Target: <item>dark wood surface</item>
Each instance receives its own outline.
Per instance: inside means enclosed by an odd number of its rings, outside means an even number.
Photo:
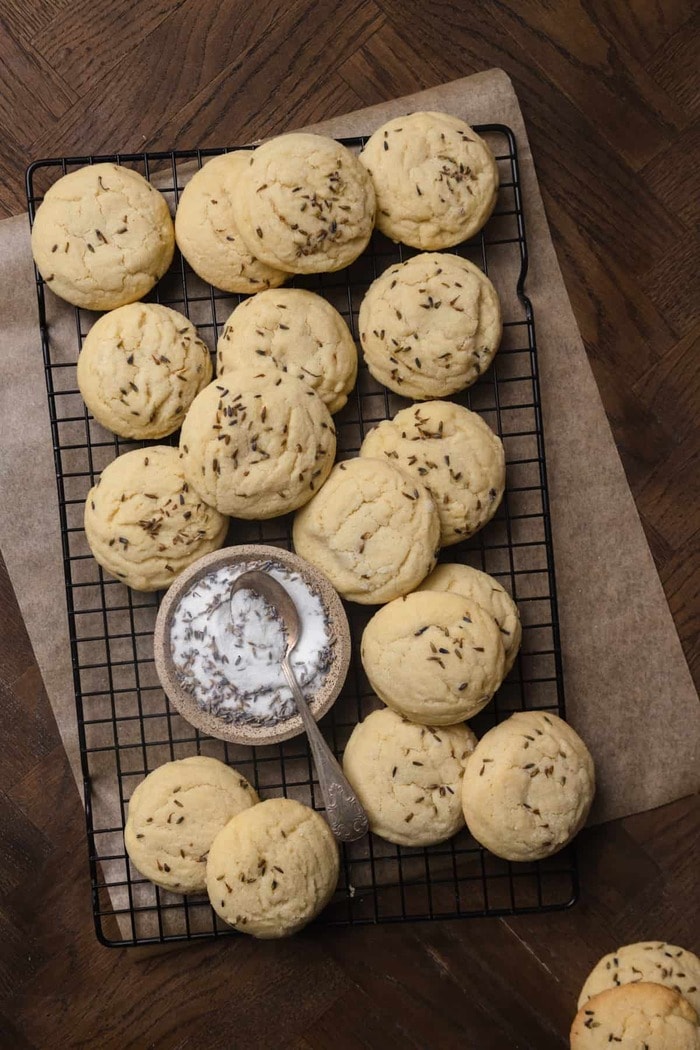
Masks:
[[[691,667],[700,675],[699,367],[697,293],[700,181],[697,65],[700,19],[694,0],[592,0],[428,3],[423,0],[288,0],[4,0],[0,16],[0,214],[23,210],[23,168],[31,158],[74,152],[229,144],[315,121],[494,66],[505,68],[519,93],[565,279],[647,536]],[[100,948],[92,931],[81,807],[10,585],[0,576],[0,996],[0,1046],[11,1048],[209,1048],[322,1050],[354,1047],[499,1050],[564,1048],[579,986],[597,957],[624,942],[660,937],[699,949],[696,869],[700,808],[695,798],[586,832],[581,837],[583,899],[573,911],[555,915],[336,931],[312,930],[289,942],[260,943],[245,939],[148,953]]]

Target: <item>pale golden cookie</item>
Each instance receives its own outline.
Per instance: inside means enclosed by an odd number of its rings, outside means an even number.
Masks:
[[[603,957],[596,965],[588,977],[581,991],[578,1002],[579,1009],[593,996],[612,987],[643,981],[662,984],[675,990],[684,996],[696,1011],[700,1012],[700,959],[693,952],[665,942],[649,941],[635,943],[623,946]]]
[[[206,857],[214,839],[231,818],[258,802],[257,794],[245,778],[235,770],[216,759],[204,756],[195,756],[170,762],[153,770],[134,790],[130,799],[124,837],[126,849],[132,862],[141,874],[164,889],[183,894],[201,892],[206,889]]]
[[[569,725],[555,715],[537,711],[518,712],[486,733],[469,759],[463,783],[463,805],[467,825],[474,838],[497,856],[514,861],[534,861],[551,855],[564,847],[581,829],[588,815],[595,791],[594,763],[583,741]]]
[[[155,439],[163,437],[178,429],[194,397],[212,379],[212,364],[207,346],[197,335],[194,325],[182,314],[161,305],[146,303],[134,303],[116,309],[99,318],[88,332],[78,359],[77,378],[79,389],[88,408],[97,421],[111,431],[123,437],[137,439]]]
[[[501,440],[477,414],[452,402],[436,401],[400,410],[393,419],[380,422],[366,437],[361,447],[360,456],[383,458],[424,484],[434,498],[440,518],[442,546],[451,545],[469,537],[490,521],[500,504],[505,489],[505,455]]]
[[[212,843],[207,862],[207,890],[213,908],[222,919],[242,932],[264,939],[288,936],[300,930],[326,906],[335,891],[339,873],[338,846],[324,818],[305,805],[290,799],[275,797],[233,818]]]
[[[390,238],[421,249],[439,249],[453,246],[471,237],[481,229],[493,211],[498,194],[499,176],[495,159],[487,144],[468,124],[456,117],[439,112],[417,112],[388,121],[373,133],[359,157],[371,175],[377,197],[377,226]]]
[[[153,446],[123,454],[107,466],[87,496],[84,519],[85,533],[93,555],[101,566],[128,586],[141,591],[151,591],[167,588],[179,573],[202,556],[223,546],[228,526],[227,518],[205,503],[187,482],[178,450],[167,446]]]
[[[499,345],[502,332],[500,301],[494,286],[478,267],[456,255],[440,254],[422,254],[387,269],[373,282],[362,301],[359,317],[360,336],[366,363],[372,375],[381,383],[402,396],[419,400],[448,396],[469,387],[489,367]]]
[[[268,266],[253,255],[248,249],[240,235],[235,215],[234,203],[239,190],[239,180],[250,159],[250,151],[242,150],[215,157],[205,163],[193,176],[180,195],[175,218],[175,234],[179,250],[195,272],[205,281],[225,291],[250,294],[281,285],[287,277],[286,273]]]
[[[354,261],[367,246],[374,224],[375,198],[371,180],[355,155],[333,139],[306,133],[292,133],[269,140],[255,150],[240,180],[240,189],[236,199],[236,216],[240,231],[250,251],[269,265],[291,273],[313,273],[339,270]]]
[[[466,761],[476,744],[476,737],[466,725],[432,727],[410,722],[388,707],[372,713],[354,728],[344,752],[343,768],[369,818],[371,831],[392,843],[409,846],[426,846],[442,842],[458,832],[465,825],[461,804],[461,781]]]
[[[385,461],[355,458],[336,465],[322,491],[296,515],[293,530],[294,550],[325,574],[342,597],[363,604],[382,604],[412,590],[434,566],[438,552],[439,521],[433,500],[425,488]]]
[[[241,368],[223,377],[200,393],[193,403],[182,426],[180,445],[186,477],[204,499],[223,513],[246,519],[266,519],[287,513],[306,503],[323,484],[332,467],[336,449],[335,432],[330,415],[321,398],[303,381],[268,364]]]
[[[166,199],[136,171],[111,163],[101,163],[81,168],[62,177],[48,190],[36,214],[32,231],[32,251],[37,268],[53,292],[74,305],[91,310],[109,310],[140,299],[149,292],[170,266],[174,250],[174,231]]]
[[[386,704],[412,721],[434,725],[453,725],[477,714],[490,700],[503,678],[504,652],[500,634],[493,618],[475,602],[460,595],[425,591],[419,591],[393,601],[377,612],[368,623],[362,636],[361,659],[372,688]]]
[[[612,1047],[621,1050],[700,1050],[700,1031],[697,1012],[678,992],[657,984],[645,982],[625,985],[602,992],[584,1004],[574,1020],[570,1034],[570,1050],[608,1050]]]
[[[218,343],[217,357],[219,376],[243,366],[272,362],[276,367],[302,378],[317,392],[332,413],[339,411],[346,403],[357,376],[357,350],[349,329],[342,317],[323,297],[302,289],[282,289],[261,293],[242,302],[228,318]]]
[[[505,666],[504,675],[508,673],[512,667],[520,647],[522,631],[518,609],[512,598],[496,579],[484,572],[463,564],[450,563],[438,565],[432,573],[424,580],[418,589],[460,594],[477,602],[486,611],[492,615],[500,632],[505,654]]]

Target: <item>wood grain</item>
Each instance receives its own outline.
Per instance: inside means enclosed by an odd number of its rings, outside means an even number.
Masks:
[[[697,288],[698,146],[700,135],[697,63],[700,17],[692,0],[473,1],[361,0],[325,3],[224,0],[5,0],[0,18],[0,215],[23,209],[23,169],[30,159],[67,152],[231,144],[404,94],[498,64],[510,74],[520,97],[567,287],[691,669],[700,676],[700,520],[697,483],[700,451]],[[572,912],[514,919],[307,932],[292,942],[268,945],[239,940],[166,951],[108,951],[98,946],[92,927],[81,807],[6,573],[0,575],[0,849],[0,1046],[15,1050],[160,1048],[342,1050],[356,1047],[495,1050],[563,1048],[579,987],[596,958],[622,942],[661,936],[697,948],[700,938],[695,869],[700,833],[700,806],[696,798],[583,833],[584,897]]]

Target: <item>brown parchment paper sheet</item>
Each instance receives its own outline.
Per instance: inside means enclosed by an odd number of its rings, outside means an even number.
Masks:
[[[571,310],[548,229],[522,116],[509,78],[501,70],[493,70],[323,123],[313,128],[338,137],[366,134],[390,117],[417,109],[442,109],[473,123],[506,123],[517,138],[530,259],[526,288],[535,309],[568,716],[596,757],[598,793],[592,820],[602,821],[649,809],[696,791],[700,786],[700,721],[696,694]],[[0,223],[0,329],[3,339],[0,386],[0,460],[3,498],[0,502],[0,543],[76,780],[81,782],[53,461],[26,215]],[[49,296],[53,344],[75,345],[73,310]],[[115,815],[111,826],[120,826],[121,816],[111,777],[94,784],[94,804]],[[125,904],[117,892],[114,905]]]

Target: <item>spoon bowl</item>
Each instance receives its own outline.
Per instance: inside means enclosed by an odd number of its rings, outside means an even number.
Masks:
[[[275,578],[265,571],[253,569],[243,573],[233,583],[230,593],[230,599],[239,591],[245,589],[251,590],[265,598],[268,602],[279,615],[285,629],[286,639],[286,652],[287,658],[295,648],[300,636],[300,624],[298,612],[295,603],[287,591]]]

